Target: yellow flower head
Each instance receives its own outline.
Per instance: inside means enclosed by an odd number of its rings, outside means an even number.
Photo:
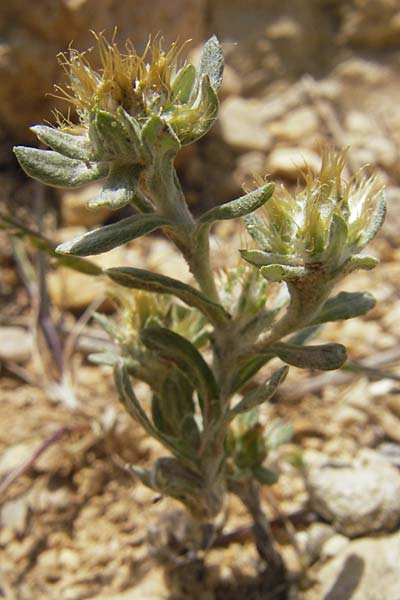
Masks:
[[[181,46],[174,42],[167,52],[162,49],[162,38],[158,37],[149,41],[143,53],[139,55],[130,41],[126,42],[126,53],[121,52],[114,41],[110,42],[101,34],[95,34],[98,56],[100,60],[100,69],[96,70],[89,61],[88,53],[70,49],[69,54],[60,54],[60,60],[68,79],[67,88],[56,87],[62,96],[74,106],[83,125],[87,123],[93,110],[103,110],[113,113],[121,106],[130,114],[140,117],[141,113],[146,114],[146,110],[149,106],[156,112],[171,101],[171,85],[178,69],[178,58],[185,44]]]

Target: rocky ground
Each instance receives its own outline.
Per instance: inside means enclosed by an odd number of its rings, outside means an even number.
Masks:
[[[348,149],[348,176],[367,163],[387,187],[388,218],[371,251],[382,261],[375,271],[355,274],[342,289],[372,291],[379,302],[365,318],[327,326],[320,338],[343,343],[360,369],[323,374],[292,369],[274,404],[265,408],[265,421],[290,421],[294,430],[293,440],[270,457],[281,476],[277,484],[264,490],[264,504],[293,582],[292,597],[304,600],[394,600],[400,597],[400,470],[400,171],[399,167],[400,101],[400,13],[397,0],[364,0],[295,2],[220,0],[212,3],[191,1],[184,11],[177,1],[163,14],[155,1],[157,30],[180,14],[178,29],[184,38],[216,32],[223,41],[228,61],[218,124],[206,139],[182,152],[177,167],[193,211],[234,198],[243,182],[259,173],[294,188],[304,161],[317,170],[323,142]],[[124,470],[124,464],[152,461],[161,451],[124,412],[117,401],[109,367],[91,367],[86,355],[107,343],[89,318],[94,310],[113,311],[98,281],[51,264],[44,267],[34,252],[0,234],[0,360],[1,364],[0,419],[0,596],[13,600],[53,599],[140,600],[270,598],[259,577],[257,557],[248,528],[248,518],[233,498],[228,503],[224,531],[207,557],[207,569],[191,569],[188,577],[166,577],[159,560],[168,527],[180,532],[178,507],[141,486]],[[7,142],[24,142],[24,126],[44,117],[38,98],[51,87],[55,68],[49,58],[72,38],[82,45],[96,4],[96,28],[109,27],[113,2],[67,1],[38,3],[28,17],[22,1],[0,9],[0,21],[7,32],[0,56],[0,103],[1,137]],[[58,242],[115,216],[86,210],[85,201],[94,194],[93,188],[70,192],[44,190],[24,178],[11,163],[8,150],[1,153],[0,206],[33,227],[40,220],[48,236]],[[99,258],[103,266],[144,266],[189,281],[189,273],[179,255],[160,237],[147,237]],[[51,320],[60,334],[64,360],[61,380],[57,344],[51,353],[37,327],[39,273],[45,267]],[[216,227],[213,242],[215,268],[238,261],[235,251],[245,234],[237,222]],[[124,2],[115,2],[115,17],[125,22]],[[140,10],[140,36],[152,21]],[[294,467],[287,458],[301,455],[303,468]],[[41,78],[25,77],[33,63]]]

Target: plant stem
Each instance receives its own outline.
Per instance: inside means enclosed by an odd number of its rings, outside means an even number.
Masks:
[[[266,516],[262,510],[259,485],[253,481],[249,480],[243,482],[230,482],[230,490],[237,495],[253,518],[253,532],[258,552],[261,558],[275,571],[284,574],[284,564],[280,555],[274,547],[272,531]]]

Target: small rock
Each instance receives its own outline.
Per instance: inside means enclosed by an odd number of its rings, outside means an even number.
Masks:
[[[91,228],[104,222],[113,212],[107,207],[101,207],[97,209],[89,209],[87,206],[88,201],[94,198],[101,190],[101,186],[97,184],[92,184],[81,189],[64,191],[61,194],[61,209],[62,221],[64,226],[82,226],[86,228]]]
[[[307,166],[314,172],[318,172],[321,165],[321,159],[316,153],[306,148],[288,147],[281,147],[273,150],[269,156],[266,163],[267,171],[275,176],[279,176],[294,180],[299,179],[301,170],[303,170]]]
[[[240,151],[249,151],[253,150],[264,151],[268,150],[271,146],[272,142],[272,136],[267,130],[261,113],[264,103],[259,100],[248,100],[235,96],[231,96],[224,101],[221,105],[219,121],[223,138],[225,142],[233,148]]]
[[[40,442],[38,441],[32,441],[30,442],[16,444],[5,449],[0,458],[0,477],[5,475],[11,471],[20,467],[32,456]]]
[[[312,562],[318,559],[321,553],[321,551],[325,543],[331,538],[335,536],[335,530],[330,525],[323,523],[316,522],[316,523],[311,524],[307,531],[307,538],[305,544],[305,551],[311,562]]]
[[[349,426],[353,425],[364,426],[368,421],[368,416],[362,411],[357,408],[350,406],[343,405],[345,406],[341,406],[335,411],[334,418],[335,423],[342,426]]]
[[[337,531],[351,537],[375,531],[392,530],[400,521],[400,476],[397,469],[388,464],[380,464],[372,463],[368,465],[340,466],[327,465],[311,468],[307,474],[307,483],[310,495],[310,502],[312,509],[333,525]]]
[[[93,300],[104,295],[105,288],[104,281],[98,277],[91,276],[63,267],[59,267],[48,274],[48,284],[51,301],[58,307],[63,310],[79,311],[87,307]],[[104,268],[121,266],[125,263],[123,251],[119,248],[115,248],[109,252],[96,257],[89,257],[89,260]],[[111,309],[111,303],[105,300],[101,306],[101,310],[107,310]]]
[[[315,113],[311,108],[306,107],[302,107],[292,111],[282,120],[271,124],[270,131],[274,136],[295,141],[299,140],[300,141],[309,136],[315,134],[319,127],[319,120]]]
[[[321,549],[320,558],[324,561],[328,560],[335,557],[345,549],[350,542],[348,538],[341,534],[336,534],[326,540]]]
[[[393,535],[380,538],[367,538],[350,542],[339,555],[321,568],[318,573],[318,584],[302,595],[303,600],[345,600],[398,600],[400,596],[400,580],[399,575],[400,553],[400,532]]]
[[[32,351],[32,336],[28,331],[21,327],[0,327],[0,360],[7,360],[22,363],[26,361],[31,357]]]
[[[3,504],[0,514],[0,520],[2,527],[9,528],[19,533],[20,534],[24,532],[27,521],[29,507],[26,495],[24,495],[16,499],[11,500]]]
[[[390,76],[390,70],[379,62],[373,62],[359,58],[351,58],[338,65],[334,72],[334,73],[340,80],[344,81],[353,86],[357,84],[378,85],[387,81]]]

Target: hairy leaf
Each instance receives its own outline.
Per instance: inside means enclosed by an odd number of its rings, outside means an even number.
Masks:
[[[88,232],[61,244],[57,248],[57,252],[64,254],[74,254],[80,256],[96,255],[110,250],[114,248],[153,231],[163,226],[170,224],[169,220],[154,214],[139,214]]]
[[[175,454],[185,460],[191,458],[182,450],[178,441],[162,433],[153,425],[140,404],[132,387],[126,366],[121,362],[115,366],[114,373],[115,381],[120,399],[131,416],[143,427],[148,434],[158,440]]]
[[[35,133],[39,140],[51,148],[64,156],[74,159],[85,161],[90,161],[92,157],[92,149],[90,141],[87,136],[75,135],[64,132],[52,127],[41,125],[31,127],[31,131]]]
[[[267,401],[274,395],[279,385],[283,382],[287,375],[289,367],[285,366],[275,371],[269,379],[263,384],[257,387],[257,388],[246,395],[234,406],[230,412],[232,417],[241,413],[246,412]]]
[[[200,60],[199,73],[200,75],[207,74],[210,80],[212,87],[216,92],[220,87],[222,82],[224,65],[224,60],[222,48],[216,36],[214,35],[207,41],[203,47]]]
[[[177,74],[172,83],[172,97],[171,102],[173,103],[186,104],[190,99],[196,79],[196,70],[194,66],[189,63],[182,68]]]
[[[14,151],[18,161],[26,174],[39,181],[45,184],[57,187],[78,187],[96,180],[106,177],[109,171],[109,166],[105,163],[96,162],[96,163],[85,162],[63,156],[57,152],[49,150],[43,150],[21,146],[15,146]]]
[[[317,316],[313,321],[313,324],[317,324],[339,320],[344,320],[363,315],[365,314],[375,306],[376,302],[375,298],[369,292],[341,292],[336,296],[331,298],[325,302]]]
[[[218,388],[212,371],[196,348],[187,340],[183,337],[169,330],[159,327],[150,327],[142,330],[140,335],[143,343],[147,348],[155,352],[163,359],[179,367],[187,376],[202,397],[205,405],[205,409],[209,407],[213,411],[217,410],[216,403],[218,399]]]
[[[341,367],[344,363],[346,359],[346,349],[342,344],[330,343],[322,345],[308,346],[300,346],[289,344],[280,343],[271,347],[271,351],[283,361],[293,366],[304,368],[326,370],[333,370]]]
[[[205,224],[212,223],[219,220],[225,220],[242,217],[254,211],[264,205],[272,196],[274,189],[274,184],[270,183],[255,190],[237,199],[217,207],[211,209],[202,215],[198,220],[199,224]]]
[[[109,268],[106,273],[112,280],[126,287],[145,290],[155,293],[166,294],[170,294],[175,296],[190,306],[194,307],[201,311],[211,322],[221,322],[229,320],[229,316],[221,306],[210,300],[200,292],[194,288],[177,280],[166,276],[140,269],[129,267]]]
[[[60,265],[85,274],[93,276],[100,276],[103,272],[102,268],[90,261],[82,258],[70,256],[66,256],[58,254],[55,249],[55,245],[49,240],[39,233],[34,231],[27,227],[22,223],[6,214],[0,212],[0,227],[6,230],[9,235],[26,238],[38,249],[57,261]]]

